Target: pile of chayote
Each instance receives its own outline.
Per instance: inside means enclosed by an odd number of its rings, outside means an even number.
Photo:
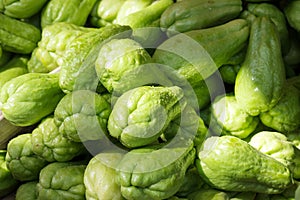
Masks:
[[[300,198],[300,0],[37,0],[0,0],[0,198],[12,197],[18,200],[222,200],[296,200]]]

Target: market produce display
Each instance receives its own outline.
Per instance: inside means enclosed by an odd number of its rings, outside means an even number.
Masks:
[[[300,200],[300,0],[65,0],[18,1],[0,0],[0,198],[22,200],[185,200]]]

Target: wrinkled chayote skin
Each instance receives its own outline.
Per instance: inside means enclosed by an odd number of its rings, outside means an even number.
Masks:
[[[282,96],[277,104],[268,111],[260,114],[260,119],[265,125],[278,131],[284,133],[293,131],[300,127],[300,90],[293,85],[293,80],[288,79],[286,84],[285,85]]]
[[[256,116],[252,116],[245,112],[241,106],[237,102],[235,96],[231,94],[232,95],[226,95],[218,96],[211,105],[212,119],[215,123],[210,127],[218,133],[221,132],[227,135],[232,135],[241,138],[245,138],[249,136],[256,128],[259,122],[259,118]]]
[[[58,82],[58,74],[27,73],[17,77],[5,83],[1,90],[0,97],[0,108],[5,118],[15,125],[22,126],[27,126],[32,125],[38,122],[43,118],[53,112],[61,98],[65,95],[60,88]]]
[[[19,186],[16,192],[16,200],[33,200],[37,199],[37,181],[29,181],[31,182],[26,182]]]
[[[32,132],[32,137],[31,139],[33,152],[43,158],[49,162],[53,162],[57,161],[60,162],[69,161],[76,157],[84,152],[84,147],[82,143],[78,143],[71,140],[63,136],[63,135],[59,130],[54,121],[53,117],[46,117]]]
[[[89,31],[77,37],[70,43],[65,51],[64,57],[62,60],[59,79],[59,84],[62,89],[65,93],[69,93],[75,90],[83,90],[87,89],[95,91],[99,83],[95,68],[95,62],[101,48],[105,43],[114,38],[118,38],[129,37],[131,34],[130,27],[126,26],[116,25],[111,25],[104,27],[100,28],[96,31]]]
[[[76,25],[83,26],[85,23],[89,14],[93,7],[96,1],[97,0],[67,0],[63,1],[57,0],[50,0],[43,9],[41,15],[41,27],[44,28],[48,25],[58,22],[68,22]]]
[[[117,174],[116,170],[119,163],[123,156],[123,154],[119,153],[107,153],[103,152],[105,153],[100,153],[91,159],[86,168],[84,176],[84,182],[86,189],[86,198],[92,200],[110,199],[117,200],[124,200],[121,194],[121,186],[117,182]]]
[[[289,168],[292,172],[295,179],[300,178],[300,150],[296,148],[294,144],[290,141],[288,141],[288,138],[284,135],[282,133],[269,131],[262,131],[258,133],[257,133],[253,136],[249,142],[250,145],[257,149],[261,152],[279,161],[285,165],[289,167]]]
[[[55,162],[48,165],[41,170],[40,175],[39,181],[37,185],[37,193],[38,195],[37,200],[56,199],[67,200],[71,199],[76,200],[85,200],[85,187],[83,181],[84,173],[86,165],[70,162]]]
[[[109,134],[117,139],[125,146],[131,148],[143,146],[155,142],[169,125],[169,123],[180,115],[182,109],[186,106],[186,102],[184,98],[182,89],[176,86],[168,87],[162,87],[142,86],[126,92],[118,98],[113,108],[108,120],[108,126]]]
[[[14,191],[18,186],[18,181],[15,179],[13,177],[7,166],[5,159],[7,151],[5,150],[0,150],[0,197],[2,197]]]
[[[275,194],[280,193],[290,186],[292,183],[292,175],[288,167],[273,158],[262,153],[243,140],[233,136],[222,136],[220,137],[212,136],[205,141],[202,147],[199,151],[196,161],[196,166],[201,176],[206,183],[215,188],[223,190],[240,192],[244,191],[271,194]]]
[[[79,90],[68,94],[64,96],[58,104],[54,112],[54,119],[55,123],[58,127],[58,132],[63,135],[70,140],[77,142],[83,142],[89,140],[97,140],[103,138],[107,132],[107,125],[109,116],[111,112],[111,105],[105,98],[98,94],[94,92],[87,90]]]
[[[64,58],[64,53],[68,46],[75,38],[87,32],[91,31],[95,31],[98,29],[79,26],[74,24],[66,22],[57,22],[47,26],[42,30],[42,35],[37,47],[33,51],[29,61],[28,62],[28,70],[31,72],[49,72],[59,67],[62,62],[63,56]]]
[[[14,18],[25,19],[23,18],[28,18],[34,15],[39,12],[46,3],[49,0],[41,0],[37,1],[33,0],[0,0],[0,12],[2,12],[6,15]]]
[[[35,154],[32,150],[31,138],[32,134],[28,133],[17,136],[9,141],[7,148],[6,160],[8,169],[10,170],[14,178],[21,181],[28,181],[37,180],[39,177],[39,173],[42,168],[46,165],[47,165],[47,161]]]
[[[2,66],[0,64],[0,91],[2,87],[7,81],[8,81],[16,77],[24,74],[29,72],[28,71],[27,67],[28,57],[26,56],[19,56],[17,55],[10,59],[6,64]]]
[[[191,141],[182,140],[174,146],[166,146],[163,148],[156,149],[156,147],[151,147],[136,149],[132,150],[126,154],[120,162],[117,169],[118,178],[118,182],[121,186],[121,194],[127,199],[131,199],[133,200],[142,198],[151,200],[168,198],[174,195],[179,189],[184,179],[186,171],[193,162],[195,158],[195,150]]]

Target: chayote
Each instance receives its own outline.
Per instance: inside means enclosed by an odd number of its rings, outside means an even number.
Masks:
[[[292,27],[299,32],[300,30],[300,11],[299,13],[300,6],[300,2],[299,0],[295,0],[293,1],[289,1],[285,6],[283,10],[286,18],[290,26]]]
[[[40,170],[45,166],[46,166],[48,162],[34,153],[32,150],[32,146],[31,141],[32,134],[28,133],[24,134],[22,134],[10,140],[7,147],[7,152],[6,157],[7,167],[11,172],[14,178],[21,181],[28,181],[37,180],[39,177]]]
[[[269,17],[258,17],[252,22],[248,47],[246,56],[237,75],[234,91],[237,102],[242,106],[245,111],[251,115],[255,116],[267,111],[277,104],[282,95],[284,84],[286,80],[285,75],[285,69],[281,52],[278,32],[274,24]]]
[[[111,106],[109,102],[107,102],[105,98],[98,94],[92,91],[86,90],[78,90],[64,96],[58,104],[55,110],[54,115],[54,121],[58,128],[58,132],[63,135],[70,140],[77,142],[83,142],[89,140],[95,140],[102,139],[107,133],[107,127],[108,119],[111,113]]]
[[[37,181],[29,181],[31,182],[26,182],[20,185],[17,190],[16,193],[15,199],[18,200],[36,200],[37,198]]]
[[[235,191],[239,192],[244,191],[271,194],[276,194],[281,192],[292,185],[292,174],[288,168],[288,167],[273,158],[262,153],[243,140],[233,136],[224,136],[218,137],[212,136],[206,140],[200,149],[196,161],[196,166],[201,176],[205,182],[215,188],[228,191]]]
[[[290,140],[289,142],[287,137],[281,133],[272,131],[262,131],[257,133],[253,136],[249,142],[249,144],[263,153],[274,158],[282,163],[287,166],[291,170],[293,177],[297,179],[300,178],[300,151]]]
[[[90,160],[86,168],[84,175],[84,184],[86,188],[86,198],[91,200],[106,199],[121,200],[125,200],[121,193],[121,186],[117,182],[117,166],[123,157],[123,154],[119,153],[106,153],[104,152],[97,155]]]
[[[293,79],[290,79],[292,80],[287,79],[287,82],[284,87],[282,94],[282,96],[276,105],[269,110],[265,112],[263,112],[259,115],[261,122],[265,124],[265,125],[278,131],[284,133],[293,131],[300,127],[300,90],[293,85]]]
[[[27,126],[32,125],[38,122],[43,118],[53,112],[61,98],[65,95],[61,90],[58,83],[58,74],[27,73],[17,77],[5,83],[1,90],[0,97],[0,108],[5,118],[15,125],[22,126]]]
[[[160,19],[160,25],[162,28],[167,30],[169,35],[175,34],[179,32],[184,32],[192,30],[206,28],[222,24],[227,22],[235,18],[239,15],[242,10],[242,0],[220,0],[216,1],[196,0],[185,0],[183,1],[178,1],[172,5],[167,8],[163,13]]]
[[[18,186],[19,182],[15,179],[13,177],[11,173],[7,167],[7,164],[5,159],[7,152],[6,150],[0,150],[0,197],[3,197],[8,194],[14,191]]]
[[[226,95],[222,95],[215,98],[211,105],[212,119],[212,124],[210,127],[217,133],[221,132],[226,135],[232,135],[241,138],[245,138],[249,136],[256,128],[259,122],[259,116],[252,116],[245,112],[242,107],[238,104],[234,95],[232,94],[228,94]]]
[[[224,64],[226,65],[222,65],[219,69],[219,71],[221,75],[223,81],[228,84],[233,84],[231,85],[235,84],[236,77],[238,72],[240,68],[240,64],[234,65]]]
[[[28,59],[28,57],[26,56],[19,56],[17,55],[12,58],[4,65],[0,67],[0,90],[6,82],[14,78],[24,74],[28,73],[27,65]]]
[[[116,25],[111,25],[109,26],[103,27],[95,31],[91,31],[83,34],[75,38],[68,46],[66,50],[60,66],[61,67],[59,81],[60,86],[65,93],[68,93],[74,90],[83,90],[87,89],[95,91],[99,82],[95,69],[95,62],[99,52],[102,46],[111,39],[116,38],[120,38],[127,37],[131,35],[130,27],[126,26]]]
[[[85,200],[84,172],[87,165],[71,162],[55,162],[49,164],[41,170],[40,175],[39,181],[37,185],[37,199],[40,200],[52,199],[71,200],[69,199],[76,200]]]
[[[128,38],[123,39],[114,39],[110,41],[103,45],[99,52],[95,65],[96,72],[99,79],[103,86],[111,93],[115,96],[120,96],[125,92],[136,87],[141,86],[148,84],[173,85],[172,83],[167,77],[164,72],[160,70],[158,66],[151,64],[151,57],[147,51],[137,42]]]
[[[173,146],[166,146],[162,148],[156,147],[148,147],[132,150],[125,154],[123,158],[119,163],[117,167],[118,182],[121,186],[121,194],[127,199],[140,199],[141,197],[144,199],[165,199],[174,195],[179,189],[184,179],[188,167],[193,163],[195,156],[195,149],[191,140],[181,140]]]
[[[59,130],[54,121],[53,117],[46,117],[32,132],[32,136],[31,140],[32,146],[32,151],[37,155],[43,158],[49,162],[54,162],[56,161],[61,162],[70,161],[75,157],[85,152],[83,144],[72,141],[65,137],[63,135]]]
[[[0,12],[2,12],[6,15],[11,17],[16,18],[22,19],[31,17],[39,12],[46,3],[49,0],[41,0],[37,1],[31,0],[0,0],[1,7],[0,8]]]
[[[58,22],[68,22],[76,25],[83,26],[86,22],[89,15],[96,1],[97,0],[66,0],[62,1],[58,0],[50,0],[42,10],[41,15],[41,27],[44,28],[48,25]]]
[[[42,34],[41,39],[38,43],[38,46],[34,49],[28,62],[28,68],[29,72],[49,72],[57,68],[61,65],[62,59],[64,57],[64,53],[68,47],[71,42],[78,37],[83,34],[90,31],[96,31],[96,28],[91,28],[79,26],[71,23],[65,22],[58,22],[47,26],[42,30]]]
[[[255,18],[258,17],[262,17],[264,16],[270,18],[271,20],[275,25],[278,31],[282,52],[284,54],[285,54],[289,51],[290,47],[291,44],[290,44],[288,28],[285,16],[281,9],[273,4],[267,3],[249,3],[248,5],[247,3],[247,8],[241,13],[241,17],[247,19],[251,24]]]
[[[201,189],[188,195],[188,199],[191,200],[224,200],[230,200],[229,196],[223,191],[221,191],[214,189]]]
[[[108,119],[108,130],[110,135],[117,139],[125,146],[130,148],[139,147],[153,143],[159,138],[172,120],[178,117],[186,105],[186,102],[184,98],[182,89],[176,86],[166,87],[141,86],[128,91],[121,95],[117,100]]]
[[[7,16],[1,13],[0,14],[0,43],[3,49],[3,50],[15,53],[26,54],[27,54],[31,53],[36,46],[41,37],[41,31],[36,27],[32,25],[13,18]]]

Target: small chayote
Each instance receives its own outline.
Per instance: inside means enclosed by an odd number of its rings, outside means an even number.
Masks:
[[[84,182],[86,189],[86,198],[92,200],[110,199],[117,200],[125,200],[121,193],[121,186],[117,182],[117,174],[116,170],[118,164],[123,157],[123,154],[119,153],[108,153],[102,152],[104,153],[100,153],[91,159],[86,168],[84,176]]]
[[[58,132],[62,134],[70,140],[77,142],[83,142],[89,140],[97,140],[103,138],[107,132],[107,125],[109,116],[111,112],[111,105],[105,98],[98,94],[92,91],[86,90],[79,90],[68,94],[64,96],[58,104],[55,110],[54,115],[54,119],[55,123],[58,127]]]
[[[220,132],[227,135],[232,135],[241,138],[245,138],[249,136],[256,128],[259,122],[259,118],[256,116],[252,116],[245,112],[241,106],[237,102],[234,95],[227,94],[229,95],[222,95],[215,98],[211,105],[212,119],[212,129],[218,133]]]
[[[7,147],[7,152],[6,157],[7,167],[11,172],[14,178],[21,181],[28,181],[37,180],[39,177],[39,173],[42,168],[47,165],[48,162],[44,159],[35,154],[32,150],[31,138],[32,134],[28,133],[27,134],[23,134],[16,137],[10,140]]]
[[[43,118],[48,115],[54,112],[57,104],[64,95],[58,84],[58,74],[27,73],[17,77],[5,83],[1,90],[0,97],[0,108],[5,118],[15,125],[22,126],[27,126],[32,125],[38,122]]]
[[[15,200],[36,200],[37,198],[37,185],[38,181],[28,181],[30,182],[25,182],[19,186],[16,192]]]
[[[63,135],[59,130],[54,121],[53,117],[48,117],[42,121],[32,132],[32,140],[31,138],[32,148],[33,152],[43,158],[49,162],[53,162],[56,161],[60,162],[69,161],[75,157],[85,152],[84,147],[82,143],[75,142],[63,136]]]
[[[113,108],[108,120],[108,130],[110,135],[116,138],[125,146],[130,148],[139,147],[153,143],[161,136],[172,120],[178,117],[186,105],[186,102],[184,98],[182,89],[176,86],[168,87],[141,86],[126,92],[118,98]]]
[[[68,162],[55,162],[51,163],[42,169],[40,173],[39,181],[37,185],[37,200],[53,199],[70,200],[70,199],[75,200],[85,200],[85,187],[83,182],[86,165],[80,163]]]

